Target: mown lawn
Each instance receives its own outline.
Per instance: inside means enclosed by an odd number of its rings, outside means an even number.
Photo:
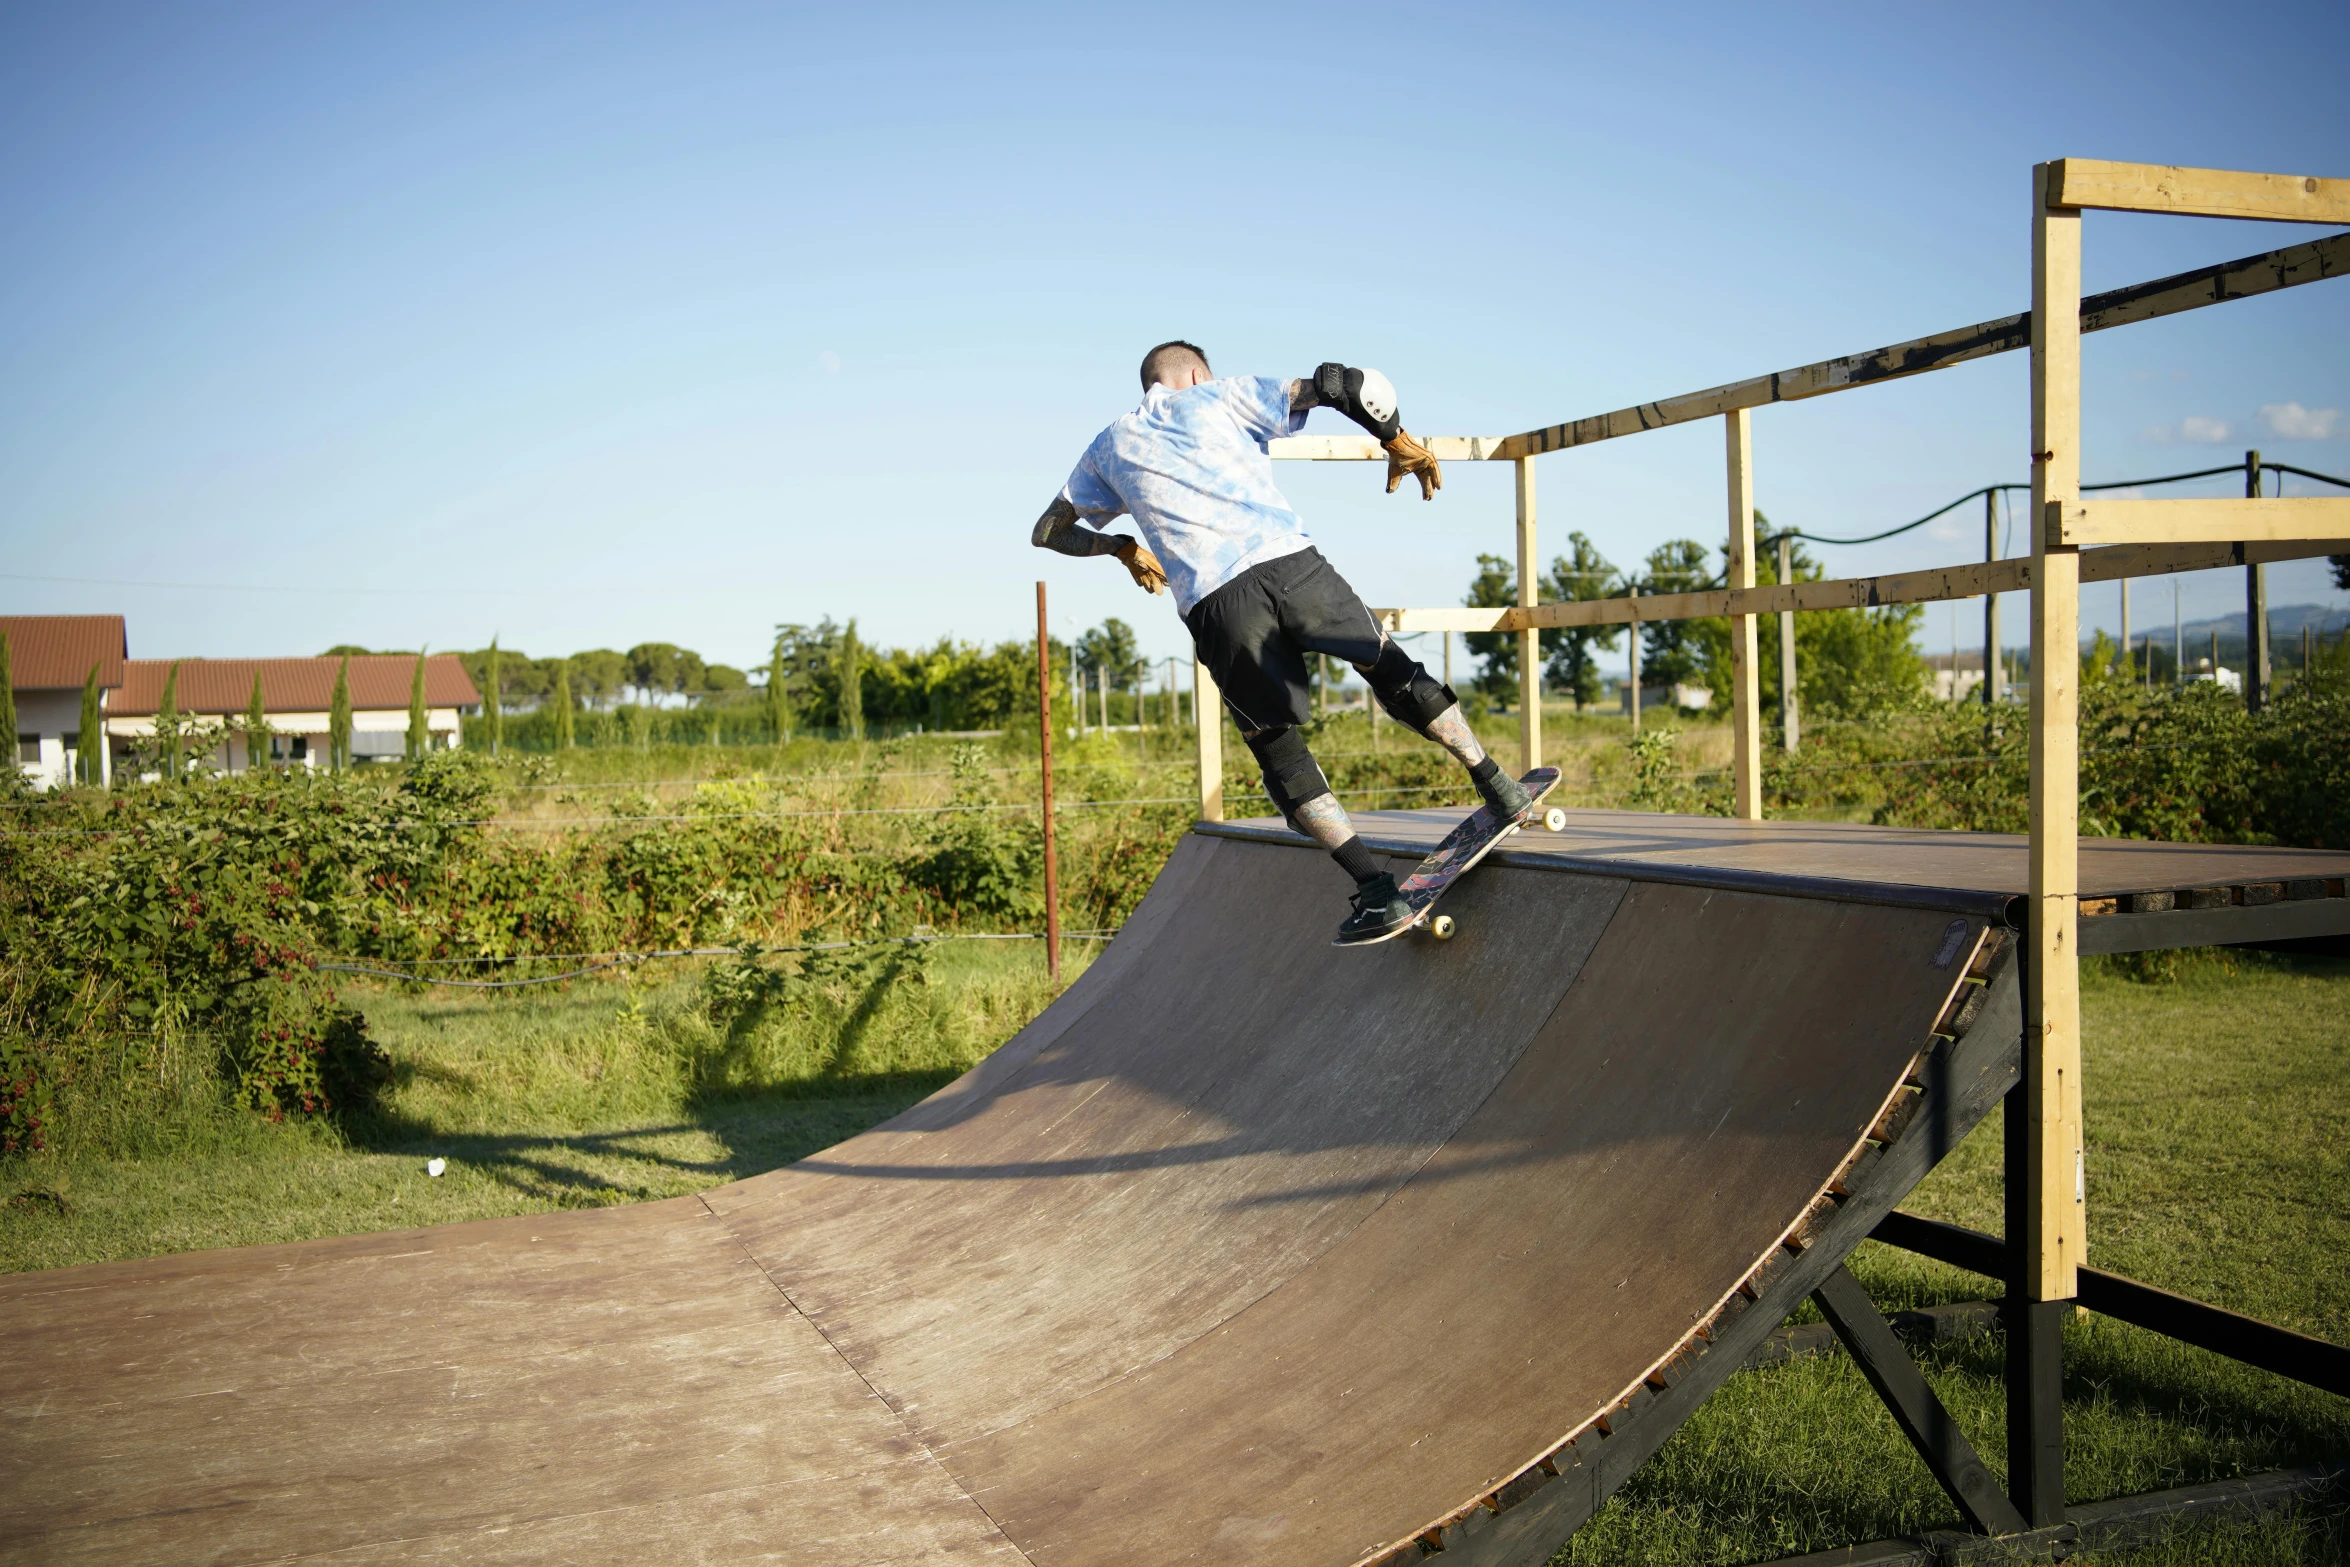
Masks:
[[[771,989],[709,970],[506,997],[369,992],[364,1009],[398,1067],[386,1114],[346,1132],[198,1118],[137,1155],[14,1163],[0,1177],[0,1267],[9,1270],[651,1198],[693,1191],[797,1159],[861,1130],[932,1090],[1000,1043],[1050,998],[1038,950],[1026,945],[973,943],[928,949],[917,965],[853,962]],[[2198,958],[2171,981],[2148,984],[2092,969],[2086,994],[2092,1262],[2337,1341],[2350,1340],[2350,1073],[2350,963]],[[1559,1557],[1563,1563],[1682,1564],[1747,1561],[1956,1524],[1953,1512],[1845,1357],[1829,1355],[1736,1376]],[[2068,1494],[2080,1501],[2350,1455],[2350,1404],[2120,1324],[2082,1316],[2068,1327]],[[2350,1527],[2338,1509],[2275,1523],[2204,1528],[2114,1562],[2322,1563],[2350,1560]],[[1998,1336],[1920,1350],[1929,1375],[1996,1472],[2003,1452]],[[1996,1118],[1935,1173],[1907,1206],[1979,1228],[2000,1228]],[[1852,1265],[1885,1308],[1985,1297],[1992,1282],[1871,1244]]]

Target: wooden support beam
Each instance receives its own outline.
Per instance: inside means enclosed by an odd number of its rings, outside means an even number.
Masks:
[[[2308,496],[2252,499],[2228,497],[2177,499],[2077,499],[2050,506],[2043,511],[2044,531],[2052,544],[2075,548],[2088,545],[2271,542],[2350,536],[2350,497]]]
[[[2034,581],[2031,559],[2021,557],[1879,576],[1638,597],[1636,615],[1631,597],[1548,604],[1532,608],[1384,608],[1372,612],[1389,632],[1500,631],[1768,613],[1782,613],[1944,601],[2031,589]],[[2080,551],[2080,582],[2091,583],[2350,553],[2350,527],[2332,539],[2222,544],[2132,544]]]
[[[1277,438],[1267,443],[1268,454],[1276,460],[1330,461],[1386,461],[1386,453],[1377,440],[1369,435],[1347,436],[1304,435]],[[1449,437],[1428,437],[1424,443],[1440,462],[1501,460],[1504,437],[1493,436]]]
[[[2078,950],[2078,722],[2080,557],[2076,547],[2050,543],[2046,529],[2034,529],[2032,556],[2028,907],[2025,958],[2023,1086],[2030,1138],[2020,1280],[2026,1301],[2042,1302],[2072,1299],[2085,1244],[2085,1177],[2081,1118]],[[2050,166],[2035,167],[2032,212],[2033,339],[2030,384],[2033,517],[2072,507],[2079,502],[2080,355],[2079,300],[2081,221],[2079,211],[2050,204]]]
[[[1222,742],[1223,708],[1216,683],[1204,664],[1195,657],[1193,706],[1197,739],[1199,820],[1220,821],[1225,820],[1222,782]]]
[[[1742,820],[1762,819],[1758,653],[1755,616],[1751,611],[1730,616],[1733,753],[1733,814]],[[1724,416],[1728,502],[1728,588],[1734,592],[1755,587],[1751,413],[1741,407]],[[1521,459],[1521,466],[1530,469],[1531,459]]]
[[[1537,544],[1535,471],[1532,458],[1520,458],[1515,462],[1518,599],[1522,608],[1532,608],[1538,604],[1540,575]],[[1529,624],[1519,631],[1521,730],[1521,772],[1530,771],[1541,765],[1541,684],[1542,668],[1538,629]]]
[[[1928,372],[2029,346],[2031,317],[2026,312],[1881,348],[1513,435],[1491,449],[1501,458],[1554,451],[1777,402],[1798,400]],[[2350,234],[2336,235],[2091,296],[2080,304],[2081,331],[2105,330],[2350,273]]]
[[[2350,180],[2069,158],[2050,163],[2046,200],[2052,209],[2101,209],[2224,218],[2350,225]]]
[[[1974,1530],[1991,1535],[2018,1533],[2027,1527],[2023,1516],[2003,1492],[1864,1289],[1840,1264],[1813,1294],[1814,1301],[1940,1485]]]

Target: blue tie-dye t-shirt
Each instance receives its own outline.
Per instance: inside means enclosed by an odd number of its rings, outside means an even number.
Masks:
[[[1194,605],[1252,566],[1311,547],[1301,521],[1274,483],[1268,441],[1301,430],[1306,413],[1292,412],[1286,382],[1262,376],[1215,380],[1179,391],[1153,385],[1138,408],[1103,430],[1080,459],[1061,493],[1082,518],[1098,528],[1123,512],[1132,515],[1146,543],[1163,565],[1179,611],[1187,615]]]

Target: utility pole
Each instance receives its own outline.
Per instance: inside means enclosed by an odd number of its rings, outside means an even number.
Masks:
[[[1783,750],[1792,754],[1799,748],[1799,728],[1797,704],[1797,671],[1795,641],[1795,617],[1792,610],[1784,610],[1778,613],[1780,652],[1780,680],[1783,722]],[[1783,586],[1792,582],[1792,539],[1783,533],[1777,541],[1778,583]],[[1956,654],[1954,641],[1952,670],[1954,686],[1956,678]]]
[[[2271,681],[2270,641],[2267,608],[2265,565],[2256,563],[2246,566],[2247,644],[2243,685],[2247,711],[2258,712],[2265,706]],[[2261,455],[2257,449],[2245,453],[2245,497],[2258,499],[2262,496]]]

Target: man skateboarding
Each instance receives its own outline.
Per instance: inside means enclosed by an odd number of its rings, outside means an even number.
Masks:
[[[1523,820],[1533,804],[1526,790],[1485,754],[1449,689],[1387,637],[1354,591],[1322,557],[1273,480],[1268,441],[1301,431],[1311,408],[1333,407],[1377,437],[1389,458],[1387,491],[1413,476],[1426,501],[1442,486],[1438,461],[1400,425],[1393,388],[1380,373],[1325,362],[1308,379],[1215,378],[1201,348],[1173,340],[1150,349],[1141,366],[1143,401],[1094,439],[1032,532],[1032,545],[1072,556],[1115,555],[1153,595],[1171,586],[1201,662],[1209,669],[1260,767],[1267,796],[1293,828],[1325,847],[1358,885],[1339,941],[1372,939],[1413,923],[1416,911],[1358,838],[1298,729],[1310,717],[1308,654],[1332,655],[1353,664],[1388,714],[1459,758],[1492,814],[1506,825]],[[1133,516],[1143,539],[1099,531],[1121,513]]]

